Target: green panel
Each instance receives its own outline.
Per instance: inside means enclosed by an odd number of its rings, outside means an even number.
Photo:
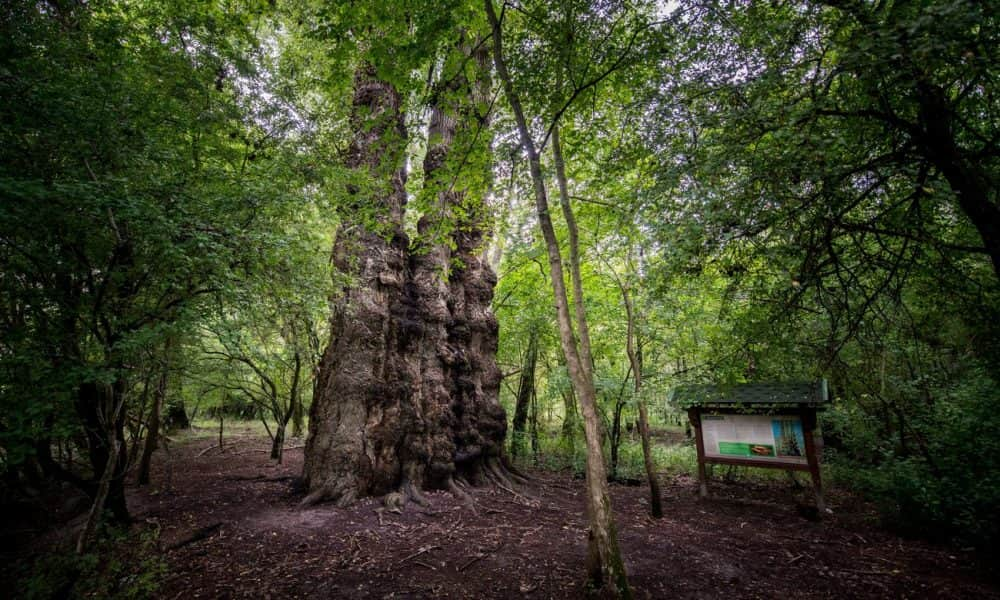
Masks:
[[[750,457],[775,457],[774,446],[766,444],[754,444],[738,442],[719,442],[719,454],[731,456]]]

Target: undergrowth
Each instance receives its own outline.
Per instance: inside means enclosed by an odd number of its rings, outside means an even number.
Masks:
[[[166,563],[157,550],[158,530],[146,529],[138,532],[112,528],[101,528],[85,555],[77,555],[71,546],[64,546],[39,556],[33,562],[25,561],[17,571],[18,582],[15,588],[19,597],[29,600],[40,600],[54,598],[88,598],[141,599],[151,597],[156,591],[167,569]]]

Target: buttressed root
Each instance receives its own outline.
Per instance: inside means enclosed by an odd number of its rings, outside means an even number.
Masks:
[[[464,504],[475,514],[477,513],[473,497],[460,487],[453,477],[448,477],[446,484],[447,489],[459,500]]]
[[[486,473],[492,476],[495,480],[495,481],[508,487],[514,488],[518,486],[508,476],[508,472],[504,466],[496,459],[492,458],[485,461]]]
[[[336,483],[326,483],[318,487],[307,495],[298,505],[303,508],[313,506],[321,502],[332,502],[338,507],[343,508],[353,503],[357,497],[356,492],[351,484],[343,480]]]
[[[383,504],[386,509],[391,512],[401,513],[407,500],[404,495],[398,492],[392,492],[385,495],[383,499]]]
[[[416,486],[409,480],[405,480],[401,487],[401,491],[406,499],[415,503],[422,507],[426,507],[430,505],[430,503],[417,486]]]
[[[313,506],[325,500],[332,490],[328,486],[321,486],[306,495],[299,505],[301,508],[305,508]]]
[[[502,458],[492,457],[481,461],[478,468],[471,474],[475,478],[473,484],[460,476],[448,476],[443,487],[475,513],[475,498],[465,489],[482,483],[504,489],[517,496],[532,498],[524,490],[524,486],[530,486],[532,482],[529,478],[507,464]],[[358,496],[354,483],[349,477],[325,482],[306,495],[299,505],[304,508],[328,501],[341,509],[355,502]],[[408,502],[412,502],[424,508],[429,507],[430,503],[418,486],[406,477],[396,490],[387,494],[383,498],[384,508],[392,512],[402,512]]]
[[[522,484],[523,485],[531,485],[532,481],[530,477],[522,472],[503,457],[499,459],[500,464],[511,480]]]

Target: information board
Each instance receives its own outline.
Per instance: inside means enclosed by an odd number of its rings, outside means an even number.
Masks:
[[[807,463],[805,440],[800,416],[790,415],[754,415],[701,413],[701,422],[705,456],[723,458],[744,458],[785,463]]]

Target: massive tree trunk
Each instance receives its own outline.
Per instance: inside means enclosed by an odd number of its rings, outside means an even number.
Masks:
[[[419,417],[411,399],[415,372],[402,353],[420,330],[403,318],[408,239],[403,230],[403,208],[406,201],[405,141],[406,132],[399,93],[392,85],[377,78],[371,65],[365,65],[355,76],[352,118],[353,138],[346,159],[347,165],[370,179],[350,188],[356,200],[343,211],[333,250],[333,266],[349,279],[334,299],[330,328],[332,338],[322,358],[316,389],[318,393],[311,407],[303,477],[310,492],[306,503],[327,498],[346,505],[360,495],[386,494],[398,486],[405,462],[415,460],[411,448],[403,447],[406,431],[420,427]]]
[[[493,33],[493,60],[505,93],[514,115],[522,148],[527,154],[535,198],[536,212],[547,250],[560,340],[572,384],[580,402],[587,448],[586,473],[586,504],[589,523],[587,569],[589,582],[600,594],[610,597],[631,597],[627,576],[618,545],[616,528],[612,511],[602,451],[596,395],[590,364],[585,363],[589,356],[589,345],[579,347],[574,336],[573,325],[564,277],[561,252],[551,219],[543,173],[539,153],[529,129],[519,96],[516,92],[503,55],[502,30],[491,0],[485,0],[485,8]],[[581,336],[586,335],[586,321],[581,299],[579,295],[577,318]],[[570,268],[579,271],[578,254],[573,254],[578,260]]]
[[[486,464],[493,471],[499,471],[501,445],[506,432],[506,416],[498,404],[500,373],[495,361],[498,325],[489,308],[497,278],[479,254],[484,240],[482,200],[471,196],[458,182],[455,163],[466,161],[476,150],[472,126],[485,116],[473,112],[488,94],[488,79],[469,81],[461,71],[450,73],[451,62],[461,65],[469,54],[464,40],[452,51],[434,95],[428,132],[428,146],[423,165],[425,180],[425,192],[433,208],[417,223],[421,241],[411,256],[411,319],[422,324],[424,330],[414,354],[420,361],[420,385],[417,391],[429,426],[430,468],[420,486],[454,488],[454,476],[478,482]],[[471,60],[481,68],[484,59],[480,50]]]
[[[473,97],[479,86],[459,75],[446,78],[447,89],[438,90],[432,112],[424,170],[433,209],[417,224],[421,242],[411,249],[403,229],[406,135],[399,94],[390,83],[379,80],[369,66],[358,73],[355,86],[353,124],[355,133],[347,165],[367,173],[373,182],[371,191],[359,196],[354,212],[345,211],[334,249],[335,267],[352,278],[335,300],[329,344],[321,362],[310,417],[304,478],[310,492],[304,504],[329,499],[345,505],[360,496],[401,492],[406,499],[422,502],[421,488],[450,489],[462,495],[455,478],[473,482],[505,476],[500,460],[507,419],[498,401],[500,374],[495,362],[498,323],[489,308],[496,279],[489,266],[478,256],[484,236],[482,210],[454,185],[454,173],[445,167],[457,139],[466,141],[467,107],[476,103],[456,100],[464,96]],[[376,208],[372,219],[357,218],[365,206]]]

